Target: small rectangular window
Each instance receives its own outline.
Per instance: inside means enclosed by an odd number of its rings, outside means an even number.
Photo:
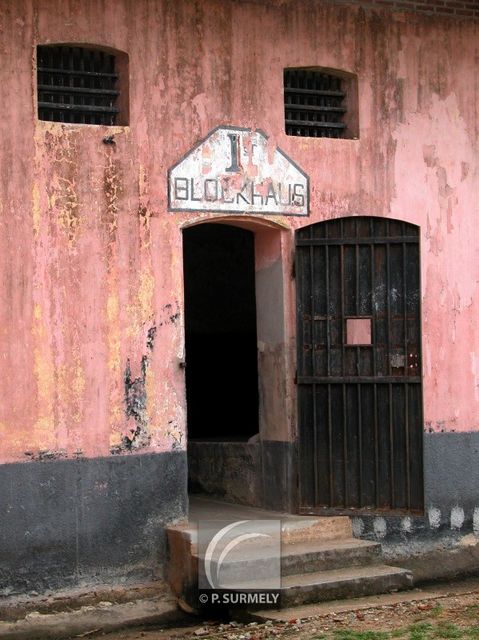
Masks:
[[[355,84],[352,75],[345,72],[334,74],[326,70],[298,69],[284,69],[284,94],[286,134],[292,136],[342,138],[352,138],[357,137],[356,115],[354,105]]]
[[[120,92],[118,71],[116,67],[116,56],[103,50],[72,46],[37,46],[38,116],[40,120],[70,123],[77,123],[103,125],[114,125],[119,123],[120,108],[119,103]]]

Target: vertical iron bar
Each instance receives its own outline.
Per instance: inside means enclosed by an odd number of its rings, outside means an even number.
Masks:
[[[333,507],[334,505],[334,489],[333,491],[334,483],[333,461],[332,440],[332,424],[331,401],[331,386],[329,383],[327,386],[328,397],[327,401],[328,403],[328,445],[329,467],[329,484],[330,506]]]
[[[341,243],[340,248],[340,289],[341,300],[340,298],[341,306],[341,372],[343,377],[345,374],[345,355],[346,329],[345,325],[346,321],[345,319],[344,290],[345,286],[344,271],[344,243]],[[340,226],[341,238],[344,242],[344,234],[343,219],[340,219]]]
[[[377,373],[376,352],[376,336],[375,293],[375,276],[374,261],[375,255],[374,248],[374,244],[370,244],[370,260],[371,262],[370,267],[371,289],[371,315],[372,319],[371,334],[372,351],[373,361],[373,377],[376,377]]]
[[[389,243],[386,243],[386,299],[387,321],[387,375],[391,376],[391,320],[390,297],[390,248]],[[391,485],[390,489],[391,501],[391,508],[395,508],[395,484],[394,461],[394,438],[393,423],[392,384],[389,382],[389,395],[388,399],[389,405],[389,429],[390,451],[390,479]],[[390,237],[389,219],[386,222],[386,231],[387,237]]]
[[[387,323],[387,376],[391,375],[391,362],[390,358],[391,342],[391,321],[390,298],[390,250],[389,243],[386,243],[386,301]]]
[[[377,390],[377,385],[375,382],[373,386],[374,390],[374,428],[375,450],[375,486],[376,508],[379,508],[380,499],[379,494],[379,442],[378,419],[378,413]]]
[[[362,448],[362,424],[361,391],[361,384],[357,383],[358,423],[358,471],[359,475],[358,490],[359,508],[361,508],[363,500],[363,492],[362,485],[363,471]],[[359,265],[359,244],[356,242],[355,249],[355,287],[356,299],[355,306],[356,316],[359,316],[360,310],[360,288]],[[362,372],[361,361],[361,348],[356,346],[356,371],[358,376],[360,376]],[[355,229],[356,241],[358,240],[359,236],[359,228],[358,221],[356,218],[355,223]]]
[[[314,280],[314,247],[312,244],[309,249],[310,287],[309,295],[310,301],[310,366],[313,379],[316,374],[316,365],[314,353],[314,341],[315,337],[314,332]],[[319,500],[318,447],[318,440],[317,409],[316,384],[312,384],[313,400],[313,446],[314,450],[313,455],[314,483],[314,507],[318,506]],[[312,239],[313,228],[310,229],[310,236]]]
[[[405,393],[405,431],[406,465],[406,481],[407,503],[407,508],[410,509],[411,499],[410,455],[409,434],[408,389],[408,338],[407,334],[408,330],[407,311],[407,287],[406,280],[407,276],[406,267],[407,256],[406,243],[404,242],[402,246],[403,270],[403,310],[404,322],[403,326],[404,336],[404,361]]]
[[[343,417],[343,448],[344,468],[344,472],[343,476],[344,480],[344,503],[345,507],[348,506],[348,462],[348,445],[347,422],[347,414],[346,391],[346,385],[344,382],[342,385]]]
[[[314,382],[312,386],[313,396],[313,440],[314,454],[313,458],[314,478],[314,507],[317,507],[319,503],[319,486],[318,463],[317,421],[316,391],[316,385]]]
[[[81,71],[85,71],[84,56],[84,49],[80,49],[80,61],[79,67]],[[82,75],[80,75],[78,79],[78,83],[80,87],[84,88],[85,86],[85,80],[86,76]],[[80,95],[79,101],[80,105],[84,105],[88,103],[87,99],[83,96]],[[86,84],[88,85],[88,81]]]
[[[407,377],[408,375],[408,347],[407,334],[408,330],[407,323],[407,289],[406,280],[407,276],[406,271],[406,244],[407,243],[403,242],[402,247],[402,260],[403,292],[403,328],[404,336],[403,340],[404,356],[404,376]]]
[[[331,376],[331,370],[330,347],[331,343],[330,326],[330,297],[329,274],[329,248],[327,244],[325,246],[325,266],[326,288],[326,321],[327,343],[327,376]],[[328,441],[329,473],[329,485],[330,505],[333,506],[333,489],[332,466],[332,433],[331,418],[330,395],[330,384],[327,385],[328,399]]]
[[[311,340],[310,349],[310,368],[312,376],[315,377],[316,373],[316,365],[314,353],[315,326],[314,323],[314,253],[314,246],[310,245],[309,251],[310,255],[310,286],[311,288],[309,293],[310,301],[310,342]]]
[[[356,316],[359,316],[359,294],[360,290],[359,285],[359,246],[356,242],[355,249],[355,282],[356,302],[355,306]],[[356,352],[356,375],[361,376],[360,353],[360,348],[358,345],[355,350]],[[356,223],[356,239],[358,235],[357,224],[357,220]]]
[[[69,63],[69,69],[74,71],[74,51],[73,47],[68,49],[69,53],[68,59]],[[71,91],[69,97],[69,103],[71,107],[75,104],[75,100],[74,96]],[[74,78],[73,74],[69,74],[69,88],[73,87],[74,83]],[[85,123],[85,112],[79,112],[79,116],[81,123]],[[74,121],[74,115],[72,110],[71,114],[70,121]]]
[[[372,321],[371,332],[373,377],[377,377],[377,363],[376,358],[377,354],[376,339],[376,323],[375,290],[375,256],[374,245],[371,241],[370,248],[370,273],[371,295],[371,313]],[[377,385],[375,382],[373,388],[374,443],[375,501],[375,507],[379,508],[380,499],[379,492],[379,444],[378,413]],[[369,223],[370,223],[370,237],[374,239],[374,220],[371,216]]]
[[[411,489],[410,466],[410,455],[409,432],[409,392],[408,394],[409,386],[407,379],[404,385],[405,391],[405,432],[406,454],[406,478],[407,500],[407,505],[408,511],[411,507]]]
[[[390,479],[391,485],[390,489],[391,501],[391,508],[394,509],[395,507],[395,482],[394,459],[394,448],[393,415],[393,402],[392,383],[388,383],[389,391],[389,428],[390,450]]]
[[[327,342],[327,376],[331,376],[330,363],[330,344],[331,346],[330,337],[330,299],[329,276],[329,248],[327,244],[323,246],[325,246],[325,266],[326,288],[326,320]]]
[[[363,502],[363,471],[362,448],[362,414],[361,391],[361,385],[359,382],[357,385],[358,417],[358,451],[359,455],[358,459],[359,465],[359,482],[358,486],[359,500],[359,506],[361,509]]]
[[[344,294],[345,288],[345,268],[344,263],[345,259],[344,242],[344,222],[342,218],[340,220],[340,235],[342,242],[340,249],[340,284],[341,290],[340,292],[341,298],[341,366],[342,376],[344,377],[346,371],[345,360],[345,345],[347,337],[346,333],[345,306]],[[348,506],[348,440],[347,417],[346,386],[343,382],[342,387],[342,409],[343,413],[342,418],[343,440],[343,468],[344,498],[344,507]]]
[[[417,259],[418,291],[418,301],[415,320],[417,324],[418,332],[417,338],[418,342],[417,346],[418,354],[418,366],[416,374],[420,378],[419,389],[419,414],[418,419],[421,431],[424,418],[423,398],[422,387],[422,291],[421,260],[421,239],[420,232],[418,229],[417,234]],[[421,484],[420,505],[415,504],[414,508],[423,508],[425,499],[424,490],[423,444],[421,437],[420,444],[420,450],[415,449],[415,455],[419,456],[420,466],[419,477]],[[416,475],[415,482],[419,481]]]

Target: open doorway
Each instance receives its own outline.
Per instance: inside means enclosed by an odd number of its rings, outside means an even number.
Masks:
[[[287,350],[283,251],[290,255],[283,227],[267,221],[240,216],[236,218],[193,225],[183,230],[186,380],[189,492],[230,502],[278,510],[291,510],[294,498],[295,484],[293,463],[294,445],[290,431],[292,408],[292,377]]]
[[[183,233],[186,369],[186,386],[189,441],[245,441],[258,432],[258,379],[255,280],[255,245],[253,232],[230,225],[208,223],[185,229]]]

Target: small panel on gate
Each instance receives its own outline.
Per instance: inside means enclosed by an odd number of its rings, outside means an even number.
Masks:
[[[346,345],[372,345],[372,323],[371,318],[348,318],[346,321]]]

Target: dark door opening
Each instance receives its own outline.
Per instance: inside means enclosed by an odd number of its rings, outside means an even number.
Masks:
[[[304,513],[358,509],[421,513],[423,509],[422,396],[419,228],[401,221],[380,218],[354,217],[318,223],[299,230],[296,235],[299,445],[300,467],[300,510]]]
[[[254,233],[228,225],[207,223],[186,229],[183,233],[185,316],[187,418],[189,439],[244,440],[258,432],[258,383],[255,280]]]

